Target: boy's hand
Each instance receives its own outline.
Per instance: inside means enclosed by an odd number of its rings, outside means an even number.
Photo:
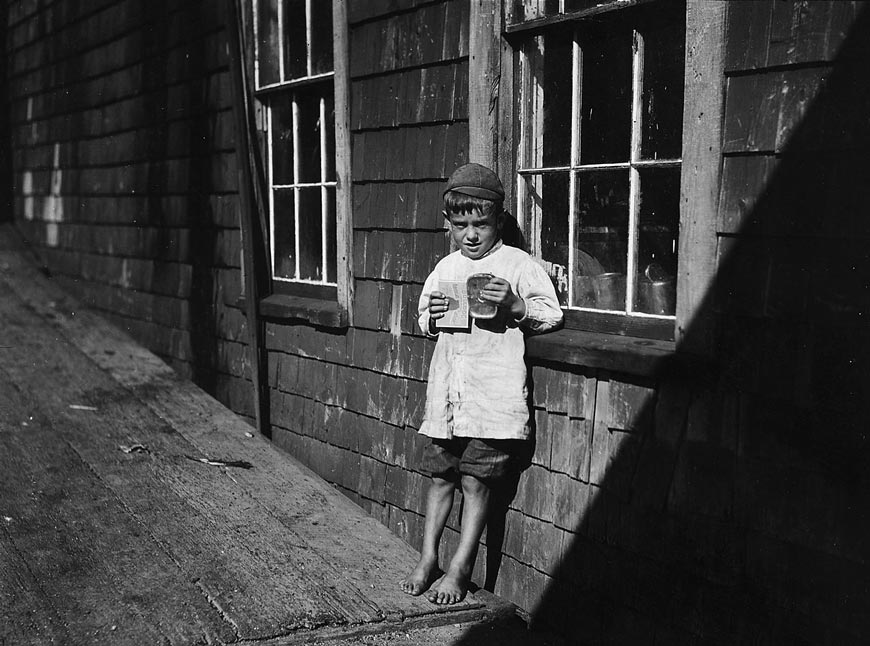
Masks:
[[[428,308],[430,319],[435,320],[443,318],[448,309],[448,299],[444,294],[439,291],[433,291],[429,297],[429,301]]]
[[[490,280],[485,286],[481,294],[484,299],[496,303],[499,307],[509,310],[516,320],[520,320],[525,316],[526,310],[525,302],[513,293],[510,283],[506,280],[502,278],[494,276]]]

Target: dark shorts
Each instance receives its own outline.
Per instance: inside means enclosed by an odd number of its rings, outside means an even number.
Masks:
[[[455,437],[451,439],[438,439],[430,438],[430,442],[425,448],[421,464],[422,471],[432,476],[452,479],[460,475],[470,475],[481,480],[496,480],[504,478],[516,469],[525,441],[512,439],[506,440]]]

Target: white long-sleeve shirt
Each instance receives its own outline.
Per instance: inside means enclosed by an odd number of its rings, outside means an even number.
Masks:
[[[469,437],[492,439],[525,439],[529,437],[529,414],[527,396],[524,331],[538,333],[554,329],[563,317],[552,282],[543,269],[524,251],[499,243],[489,254],[477,260],[469,259],[457,251],[442,259],[427,278],[418,304],[419,324],[424,333],[430,334],[428,306],[430,293],[438,290],[440,281],[464,281],[473,273],[489,273],[507,280],[515,294],[525,301],[526,315],[518,321],[506,310],[500,309],[494,319],[472,319],[468,330],[441,330],[430,366],[424,419],[419,432],[432,438]]]

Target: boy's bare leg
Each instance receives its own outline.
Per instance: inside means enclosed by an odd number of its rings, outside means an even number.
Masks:
[[[446,573],[428,593],[426,598],[431,602],[441,605],[458,603],[466,596],[480,540],[485,526],[489,508],[490,488],[482,481],[470,475],[462,475],[463,509],[460,542]]]
[[[427,494],[426,512],[421,557],[414,569],[400,584],[401,589],[406,593],[414,596],[418,596],[425,592],[441,573],[438,563],[438,546],[448,517],[452,507],[455,485],[454,481],[433,476]]]

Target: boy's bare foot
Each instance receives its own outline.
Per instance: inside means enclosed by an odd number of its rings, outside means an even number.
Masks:
[[[461,602],[465,597],[468,590],[470,581],[469,576],[459,573],[454,573],[448,572],[436,582],[426,595],[427,598],[431,603],[439,605],[449,605]]]
[[[437,561],[428,561],[421,558],[411,573],[399,583],[403,592],[413,596],[418,596],[429,590],[431,585],[442,573],[438,566]]]

